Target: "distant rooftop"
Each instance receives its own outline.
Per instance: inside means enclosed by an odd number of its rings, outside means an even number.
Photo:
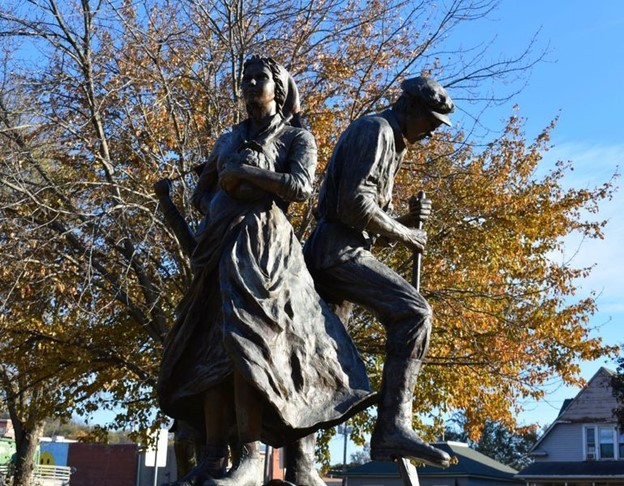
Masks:
[[[491,478],[516,482],[514,478],[517,471],[473,449],[469,448],[467,444],[460,442],[450,441],[446,442],[431,444],[445,451],[454,459],[450,467],[442,469],[426,465],[417,468],[419,477],[466,476],[474,477]],[[398,466],[395,462],[385,462],[373,461],[366,464],[352,468],[347,471],[347,477],[364,477],[369,476],[384,477],[395,477],[399,475]]]

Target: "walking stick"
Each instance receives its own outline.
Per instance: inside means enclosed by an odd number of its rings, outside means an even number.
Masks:
[[[418,250],[414,250],[413,254],[412,275],[412,284],[417,291],[420,291],[420,277],[422,261],[422,251]],[[420,206],[426,199],[425,193],[421,190],[416,197],[412,196],[409,201],[410,211],[414,210],[416,206]],[[416,221],[416,229],[422,229],[423,227],[424,219],[420,217]]]
[[[401,457],[397,459],[399,470],[400,476],[402,480],[403,486],[420,486],[420,485],[416,469],[412,463],[406,458]]]
[[[397,459],[399,471],[403,486],[418,486],[420,485],[416,469],[412,463],[406,458],[401,457]],[[412,284],[417,291],[420,291],[420,276],[422,264],[422,251],[418,250],[414,250],[413,254],[412,273]],[[417,206],[421,206],[426,199],[424,191],[419,191],[418,195],[410,198],[409,202],[410,208],[410,212],[414,212]],[[424,218],[419,217],[416,222],[416,228],[423,229]]]

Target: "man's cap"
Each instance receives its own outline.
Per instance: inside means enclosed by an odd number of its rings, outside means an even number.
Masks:
[[[433,116],[448,126],[453,126],[448,115],[448,114],[454,111],[454,104],[447,92],[438,82],[433,79],[422,76],[406,79],[401,83],[401,87],[404,93],[414,97],[420,99],[429,110]]]

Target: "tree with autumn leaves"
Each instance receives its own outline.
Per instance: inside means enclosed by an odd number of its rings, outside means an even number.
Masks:
[[[302,94],[305,125],[314,133],[319,147],[319,179],[341,130],[354,118],[385,107],[395,98],[398,82],[407,75],[432,74],[446,86],[459,106],[470,112],[512,95],[498,84],[531,67],[541,56],[527,48],[514,57],[502,58],[474,49],[448,54],[443,45],[456,26],[487,14],[495,5],[488,0],[451,0],[435,7],[425,2],[325,0],[317,2],[260,0],[170,1],[83,0],[73,3],[45,0],[14,2],[0,8],[0,139],[1,326],[3,359],[1,395],[13,418],[35,433],[43,417],[89,414],[104,408],[120,411],[112,426],[150,423],[161,344],[191,273],[186,255],[162,220],[151,187],[160,177],[176,178],[173,196],[191,225],[200,217],[190,209],[189,196],[194,184],[192,168],[204,161],[218,134],[241,118],[240,87],[243,61],[254,52],[275,57],[294,75]],[[402,210],[409,196],[423,188],[434,203],[434,216],[426,223],[429,239],[422,276],[423,292],[436,311],[431,350],[417,393],[415,420],[440,423],[447,412],[465,410],[470,435],[477,436],[485,418],[510,422],[521,397],[541,397],[540,385],[555,375],[570,383],[579,382],[577,359],[594,359],[613,350],[589,335],[588,320],[595,307],[593,299],[574,299],[575,281],[589,272],[552,258],[571,231],[600,238],[603,223],[591,218],[600,201],[611,196],[611,181],[592,189],[565,189],[561,181],[569,167],[565,162],[549,170],[540,166],[553,126],[547,127],[535,141],[525,140],[522,119],[514,114],[500,136],[479,150],[468,125],[440,135],[412,152],[397,180],[395,207]],[[379,379],[384,334],[366,315],[356,315],[350,325],[374,381]],[[295,206],[290,217],[303,239],[313,222],[312,203]],[[379,258],[407,272],[409,254],[401,249],[381,249]],[[356,422],[364,431],[368,418],[364,414]],[[32,419],[22,412],[34,403]]]

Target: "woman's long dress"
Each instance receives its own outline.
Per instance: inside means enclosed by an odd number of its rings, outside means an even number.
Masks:
[[[217,189],[212,197],[205,228],[199,237],[192,261],[196,276],[180,306],[176,322],[166,340],[158,388],[161,407],[166,414],[203,426],[202,394],[219,383],[230,382],[234,368],[258,390],[266,401],[263,422],[263,440],[274,446],[279,446],[317,430],[339,423],[370,404],[372,395],[364,366],[352,341],[342,323],[318,295],[305,264],[301,246],[285,213],[288,201],[305,199],[311,192],[316,160],[316,149],[313,138],[307,131],[285,125],[277,114],[269,128],[255,139],[259,157],[272,170],[284,174],[285,188],[279,196],[265,193],[251,201],[240,201]],[[248,125],[244,122],[221,137],[216,144],[204,173],[217,171],[244,147]]]

